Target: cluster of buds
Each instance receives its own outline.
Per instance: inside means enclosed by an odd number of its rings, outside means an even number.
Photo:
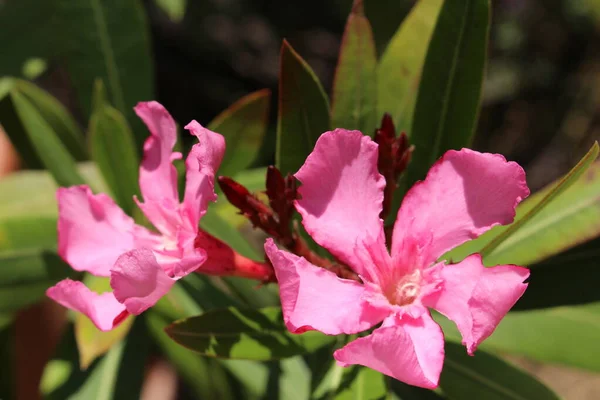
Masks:
[[[300,234],[298,225],[294,218],[295,209],[294,202],[298,197],[296,179],[290,174],[284,177],[276,167],[271,166],[267,169],[266,184],[266,193],[268,200],[267,205],[242,185],[230,178],[221,176],[218,180],[220,186],[228,201],[238,209],[252,224],[254,228],[259,228],[288,250],[312,263],[335,273],[342,278],[359,280],[358,276],[346,266],[323,257],[313,252]]]
[[[374,140],[378,145],[378,171],[385,177],[386,185],[384,192],[384,198],[381,216],[382,220],[389,214],[394,192],[397,188],[397,183],[400,176],[406,169],[411,158],[415,146],[409,145],[407,136],[403,131],[397,138],[395,127],[392,119],[390,115],[386,113],[383,117],[380,128],[375,130]]]

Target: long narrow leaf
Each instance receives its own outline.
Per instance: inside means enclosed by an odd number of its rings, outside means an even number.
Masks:
[[[119,111],[109,106],[102,104],[95,109],[90,121],[89,131],[92,157],[98,166],[118,203],[126,212],[131,212],[135,206],[133,195],[139,195],[138,176],[139,160],[137,154],[133,135],[125,118]]]
[[[25,96],[14,90],[11,95],[15,108],[16,112],[19,117],[27,135],[37,155],[44,165],[51,173],[58,184],[62,186],[68,186],[84,183],[83,179],[77,170],[75,160],[69,153],[49,124],[43,118],[33,105]]]
[[[319,136],[330,128],[329,103],[321,84],[309,65],[294,51],[287,41],[284,41],[281,50],[279,85],[276,164],[282,173],[295,173],[303,163],[307,156],[313,149]]]
[[[362,0],[355,0],[346,24],[334,80],[332,98],[332,125],[336,128],[356,129],[361,131],[365,134],[371,134],[375,130],[378,117],[376,113],[376,53],[371,26],[364,13]]]
[[[489,21],[489,0],[466,0],[461,2],[451,1],[444,1],[426,56],[421,81],[419,87],[411,132],[411,141],[416,147],[407,172],[404,187],[409,187],[416,181],[424,178],[428,169],[446,150],[468,147],[477,122],[486,55]]]

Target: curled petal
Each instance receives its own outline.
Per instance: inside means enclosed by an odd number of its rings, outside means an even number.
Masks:
[[[369,328],[383,320],[387,314],[389,310],[373,307],[367,301],[368,296],[365,292],[365,286],[355,281],[341,279],[331,272],[313,265],[303,258],[278,249],[272,239],[268,239],[265,245],[265,250],[274,267],[280,287],[280,294],[285,324],[292,333],[299,333],[309,330],[317,330],[327,334],[335,335],[343,333],[350,334],[359,332]]]
[[[108,331],[114,328],[127,317],[128,314],[123,304],[119,303],[111,291],[100,294],[93,292],[81,282],[65,279],[46,291],[47,296],[55,301],[65,307],[82,313],[88,317],[100,331]]]
[[[444,360],[444,341],[441,329],[432,319],[428,312],[415,319],[405,314],[400,321],[395,315],[387,318],[381,327],[373,331],[371,335],[356,339],[334,353],[334,357],[342,367],[357,364],[371,368],[408,384],[431,389],[437,387]]]
[[[147,309],[151,307],[163,296],[170,290],[176,280],[170,277],[161,267],[158,263],[152,251],[145,249],[137,249],[126,253],[120,256],[112,270],[110,284],[114,291],[114,295],[119,302],[123,303],[129,312],[135,315],[139,315]]]
[[[179,202],[177,186],[177,172],[171,161],[181,157],[181,153],[174,153],[173,149],[177,138],[177,131],[175,122],[165,108],[156,101],[138,103],[134,109],[136,113],[145,123],[151,134],[144,144],[144,154],[140,169],[139,182],[144,204],[140,206],[147,217],[163,234],[172,233],[179,222],[178,209]]]
[[[466,148],[459,151],[449,150],[430,170],[425,180],[417,183],[409,190],[402,203],[394,228],[392,246],[392,257],[396,258],[404,252],[407,242],[426,245],[424,265],[429,265],[447,251],[469,240],[477,237],[495,225],[512,223],[515,215],[515,208],[520,201],[529,195],[523,169],[516,162],[507,162],[503,156],[497,154],[481,153]]]
[[[302,216],[302,221],[308,233],[320,244],[342,261],[350,266],[360,275],[368,275],[368,271],[363,271],[363,265],[354,257],[355,247],[364,244],[371,246],[376,244],[385,249],[385,243],[381,243],[377,240],[382,237],[383,223],[379,216],[382,209],[383,193],[385,180],[377,169],[378,146],[369,138],[358,131],[350,131],[343,129],[337,129],[320,136],[313,151],[308,157],[305,163],[295,175],[302,184],[298,191],[301,197],[296,203],[296,207]]]
[[[500,321],[523,294],[527,287],[525,280],[529,275],[529,269],[512,265],[505,265],[487,268],[483,265],[479,254],[473,254],[457,264],[451,265],[439,265],[432,268],[439,269],[439,276],[444,282],[441,290],[423,299],[424,304],[437,310],[456,323],[468,352],[471,356],[480,343],[491,335]]]
[[[144,228],[136,227],[132,218],[128,216],[116,205],[112,199],[104,194],[94,195],[87,186],[76,186],[68,188],[58,188],[57,195],[59,212],[58,225],[58,253],[77,271],[87,271],[97,276],[109,276],[111,268],[119,255],[135,247],[135,236],[134,231],[145,232]]]
[[[217,196],[214,191],[214,179],[223,157],[225,149],[225,142],[222,136],[203,127],[197,121],[191,121],[185,128],[198,138],[199,143],[193,146],[186,160],[186,185],[184,201],[183,203],[192,226],[197,226],[200,219],[205,213],[210,201],[215,201]]]

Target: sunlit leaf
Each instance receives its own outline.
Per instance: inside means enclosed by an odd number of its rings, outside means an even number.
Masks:
[[[462,2],[444,1],[426,55],[418,91],[410,137],[415,149],[404,180],[404,189],[408,188],[416,181],[424,178],[431,165],[447,150],[468,147],[475,129],[478,115],[487,49],[489,18],[489,0],[467,0]]]
[[[600,216],[600,210],[595,206],[600,195],[600,164],[592,164],[598,154],[599,149],[596,143],[590,150],[569,173],[554,183],[527,199],[518,207],[515,222],[508,226],[496,227],[477,239],[466,243],[449,253],[449,258],[456,262],[475,252],[484,254],[484,263],[488,265],[496,265],[504,263],[527,265],[537,262],[597,236],[600,232],[600,226],[595,222]]]
[[[597,345],[597,339],[600,334],[600,303],[593,303],[587,305],[551,308],[542,310],[511,312],[503,319],[492,335],[481,344],[480,348],[484,350],[512,354],[523,355],[541,362],[550,363],[558,363],[600,372],[600,349]],[[436,321],[441,325],[448,340],[460,342],[461,338],[454,324],[441,316],[436,316]]]
[[[260,310],[248,309],[238,309],[230,307],[226,309],[210,311],[198,316],[178,321],[166,328],[167,334],[181,345],[204,355],[222,358],[261,360],[281,359],[313,351],[319,347],[331,342],[334,338],[315,332],[309,332],[299,335],[290,334],[282,321],[281,310],[274,307]]]
[[[392,38],[381,58],[377,71],[377,105],[379,118],[385,113],[389,113],[392,117],[396,127],[399,132],[405,131],[410,137],[415,105],[424,62],[432,33],[443,2],[442,0],[418,1]]]
[[[329,105],[328,100],[320,82],[310,67],[290,45],[287,41],[284,41],[281,49],[279,87],[276,164],[282,173],[295,173],[304,162],[307,156],[313,149],[317,139],[321,134],[330,129]]]
[[[372,134],[376,127],[378,117],[376,113],[376,77],[375,73],[376,61],[376,53],[371,26],[364,13],[362,0],[355,1],[347,21],[341,45],[339,57],[335,75],[332,96],[332,126],[336,128],[356,129],[361,131],[365,134]]]
[[[106,332],[100,331],[91,321],[88,317],[81,313],[76,313],[74,324],[76,341],[79,352],[79,361],[82,369],[87,369],[95,359],[104,354],[115,345],[120,342],[128,333],[133,325],[134,317],[130,315],[114,329]],[[83,281],[93,292],[101,293],[111,289],[109,285],[109,279],[98,277],[91,275],[86,275]]]

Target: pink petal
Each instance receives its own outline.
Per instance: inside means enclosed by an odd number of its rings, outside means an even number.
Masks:
[[[117,261],[111,272],[111,277],[110,284],[114,291],[114,295],[119,302],[123,303],[129,312],[135,315],[138,315],[155,304],[163,296],[167,293],[176,281],[167,275],[157,261],[152,251],[145,249],[137,249],[123,254]]]
[[[425,180],[414,185],[405,196],[394,227],[392,246],[392,257],[396,258],[402,253],[408,242],[417,242],[421,244],[428,244],[424,261],[428,266],[447,251],[469,240],[477,237],[495,225],[511,223],[514,218],[516,205],[529,194],[523,169],[516,162],[507,162],[503,156],[497,154],[481,153],[466,148],[459,151],[449,150],[430,170]]]
[[[109,331],[116,327],[128,314],[124,306],[118,302],[113,293],[109,292],[98,294],[93,292],[81,282],[65,279],[46,291],[47,296],[63,306],[70,309],[83,313],[94,323],[96,327],[102,331]]]
[[[75,186],[68,188],[58,188],[57,195],[59,212],[58,227],[58,253],[77,271],[87,271],[98,276],[109,276],[111,268],[119,255],[135,247],[134,231],[144,229],[135,225],[133,219],[128,216],[116,205],[112,199],[104,194],[94,195],[87,186]]]
[[[350,131],[343,129],[337,129],[320,136],[313,151],[308,157],[305,163],[295,175],[303,183],[299,190],[301,199],[296,202],[296,207],[302,216],[304,226],[313,239],[361,275],[368,274],[355,256],[355,247],[364,244],[368,246],[376,245],[385,249],[385,244],[377,240],[382,237],[383,223],[379,216],[382,209],[383,193],[385,179],[377,170],[378,147],[370,138],[357,131]]]
[[[200,219],[205,213],[208,206],[208,202],[215,201],[217,197],[214,191],[214,179],[223,157],[225,150],[225,142],[222,136],[203,127],[197,121],[192,121],[185,128],[198,138],[199,143],[193,146],[186,160],[186,184],[185,195],[183,204],[193,226],[197,226]]]
[[[432,319],[429,313],[424,313],[416,320],[405,314],[400,321],[397,316],[391,316],[377,329],[369,336],[358,338],[335,352],[334,357],[341,366],[359,364],[376,370],[408,384],[431,389],[437,387],[444,360],[444,341],[441,329]]]
[[[355,333],[368,329],[382,320],[388,314],[388,310],[375,308],[368,303],[364,285],[354,281],[342,279],[331,272],[313,265],[303,258],[278,249],[271,238],[265,244],[265,250],[274,267],[279,284],[284,320],[288,329],[294,333],[300,333],[309,330],[316,330],[333,335],[344,333],[349,334]]]
[[[527,287],[524,281],[529,275],[528,269],[512,265],[505,265],[487,268],[483,265],[479,254],[473,254],[457,264],[451,265],[439,265],[432,268],[439,268],[439,275],[444,282],[441,290],[434,294],[423,299],[424,304],[437,310],[455,322],[463,338],[463,343],[467,348],[468,353],[472,354],[483,340],[490,336],[500,321],[523,294]]]
[[[173,153],[173,148],[177,139],[177,130],[175,122],[165,108],[154,100],[150,102],[141,102],[136,105],[135,111],[148,127],[151,135],[144,144],[144,156],[140,168],[139,183],[144,202],[141,207],[147,217],[164,235],[174,230],[173,226],[179,222],[178,209],[179,202],[177,186],[177,172],[171,161],[182,156],[178,153]]]

